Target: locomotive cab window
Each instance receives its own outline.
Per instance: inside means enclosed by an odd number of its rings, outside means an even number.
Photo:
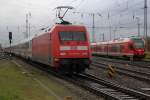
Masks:
[[[138,49],[139,48],[144,48],[144,41],[141,39],[132,39],[136,48]]]
[[[84,32],[59,32],[60,40],[63,41],[86,41],[86,33]]]

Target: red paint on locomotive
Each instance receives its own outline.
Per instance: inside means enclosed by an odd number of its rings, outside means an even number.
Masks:
[[[74,70],[78,69],[79,73],[81,70],[81,72],[85,70],[85,69],[89,67],[90,63],[91,54],[89,45],[90,45],[89,41],[89,37],[88,32],[87,32],[85,27],[84,26],[70,25],[66,25],[56,24],[51,30],[51,31],[36,37],[32,39],[32,59],[39,62],[50,65],[60,70],[63,65],[66,65],[68,68],[65,69],[72,68],[69,70]]]

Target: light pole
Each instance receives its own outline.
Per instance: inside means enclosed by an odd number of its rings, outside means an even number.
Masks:
[[[26,38],[28,38],[28,14],[26,14]]]
[[[26,14],[26,38],[29,38],[30,37],[30,33],[31,29],[30,31],[31,24],[29,19],[31,18],[31,13],[29,12],[27,13]]]
[[[91,16],[92,18],[92,28],[91,26],[92,30],[91,29],[92,35],[91,34],[92,39],[92,42],[96,42],[95,35],[95,27],[96,29],[95,25],[96,27],[95,23],[96,24],[95,20],[96,22],[95,18],[96,20],[96,15],[100,16],[101,17],[103,16],[99,13],[90,13],[82,12],[84,13],[80,12],[72,12],[75,13],[79,14],[80,13],[82,17],[84,15],[82,14],[87,14]]]
[[[95,15],[96,14],[92,13],[93,22],[92,27],[92,42],[95,42]]]
[[[103,43],[105,39],[104,33],[102,34],[103,38]]]
[[[144,0],[144,36],[146,39],[147,41],[147,7],[148,9],[147,4],[147,0]]]
[[[114,31],[113,29],[114,33],[114,40],[116,37],[117,27],[115,27]]]
[[[138,17],[136,17],[137,21],[138,33],[138,37],[140,37],[140,18]]]
[[[26,14],[26,38],[29,39],[30,39],[31,27],[30,19],[31,17],[31,13],[29,12],[27,13]],[[29,41],[29,49],[31,46],[31,41]]]
[[[144,36],[146,41],[146,45],[148,45],[148,41],[147,32],[147,8],[148,8],[147,4],[147,0],[144,0]],[[148,51],[148,48],[146,48],[146,51]]]
[[[99,38],[100,36],[99,41],[101,41],[101,38],[104,43],[105,37],[104,33],[101,34],[99,34]],[[102,35],[102,39],[101,37]]]

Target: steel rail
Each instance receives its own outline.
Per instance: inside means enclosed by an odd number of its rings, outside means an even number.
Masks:
[[[138,62],[134,61],[136,62],[133,61],[130,61],[118,59],[112,59],[108,58],[96,57],[97,60],[100,60],[112,62],[114,63],[115,61],[115,63],[126,64],[133,66],[139,67],[146,68],[150,69],[150,62],[146,61],[142,61]],[[139,64],[140,63],[142,64]]]
[[[104,90],[107,96],[107,94],[118,98],[120,99],[118,100],[125,100],[123,99],[129,100],[127,99],[132,100],[130,99],[134,100],[134,98],[139,98],[136,100],[140,99],[138,100],[144,100],[142,99],[148,100],[150,97],[150,95],[144,93],[131,89],[121,86],[117,84],[115,84],[111,82],[109,82],[99,78],[97,78],[94,76],[90,74],[80,74],[79,78],[82,77],[92,81],[93,82],[95,82],[103,86],[100,90],[102,90],[102,93]]]
[[[135,71],[135,72],[127,69],[121,68],[114,66],[117,68],[115,69],[117,73],[129,76],[140,80],[145,81],[149,83],[150,83],[150,78],[148,76],[144,76],[141,72],[139,75],[139,73]],[[99,68],[106,69],[108,65],[106,64],[101,63],[97,62],[98,63],[92,63],[92,65]],[[137,73],[138,73],[138,74],[137,75]],[[147,74],[146,73],[146,75],[147,75]],[[148,75],[149,75],[149,74],[148,73]]]
[[[50,69],[50,67],[42,64],[33,62],[32,61],[24,60],[24,59],[22,60],[26,62],[24,63],[27,63],[33,66],[34,67],[39,69],[47,73],[57,77],[73,83],[74,84],[79,86],[99,96],[103,96],[106,100],[148,100],[150,99],[150,95],[133,90],[129,89],[126,89],[126,91],[124,87],[124,91],[119,85],[116,84],[112,85],[109,85],[112,83],[102,81],[98,80],[100,79],[92,78],[92,76],[88,77],[90,76],[86,74],[81,74],[77,75],[79,74],[69,75],[63,75],[59,73],[54,71],[55,70]],[[116,87],[120,87],[120,89],[118,88]]]

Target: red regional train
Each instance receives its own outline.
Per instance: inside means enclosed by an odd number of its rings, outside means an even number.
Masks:
[[[128,38],[124,38],[111,41],[104,42],[92,43],[91,44],[92,54],[95,55],[107,56],[116,57],[120,57],[133,58],[137,57],[135,58],[144,58],[145,56],[145,43],[144,39],[143,39],[139,37],[132,37]]]
[[[12,49],[11,52],[15,54],[30,60],[42,63],[50,66],[57,70],[64,72],[74,72],[78,73],[85,72],[83,71],[87,68],[89,68],[91,56],[90,45],[89,39],[89,35],[85,27],[85,26],[74,25],[70,24],[55,24],[49,31],[42,34],[31,39],[26,40],[21,43],[14,45],[13,45],[11,49]]]

